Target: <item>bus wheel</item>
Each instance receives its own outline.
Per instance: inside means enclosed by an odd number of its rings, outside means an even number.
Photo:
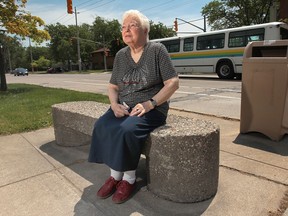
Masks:
[[[222,61],[224,62],[220,62],[217,67],[216,72],[219,78],[222,79],[233,79],[235,75],[234,72],[233,66],[231,62],[227,61]]]

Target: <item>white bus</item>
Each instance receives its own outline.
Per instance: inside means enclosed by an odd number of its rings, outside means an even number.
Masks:
[[[269,23],[233,28],[222,30],[201,33],[197,33],[192,35],[179,36],[152,40],[151,41],[163,43],[167,49],[169,53],[174,66],[179,74],[217,73],[218,77],[222,79],[228,79],[241,78],[243,54],[245,46],[252,41],[277,40],[288,39],[288,25],[281,22],[273,22]]]

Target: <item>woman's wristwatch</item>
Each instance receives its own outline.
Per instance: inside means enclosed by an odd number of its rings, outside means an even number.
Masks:
[[[157,105],[157,104],[156,100],[155,100],[151,98],[150,100],[153,107],[154,109]]]

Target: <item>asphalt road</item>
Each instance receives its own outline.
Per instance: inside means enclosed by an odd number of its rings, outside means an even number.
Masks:
[[[171,99],[171,107],[176,109],[190,111],[198,113],[234,119],[240,119],[241,99],[241,81],[237,80],[227,81],[221,80],[216,76],[210,75],[192,76],[180,77],[180,87]],[[94,74],[29,74],[29,76],[15,76],[8,74],[6,75],[7,83],[21,83],[34,84],[49,87],[62,88],[95,93],[107,94],[107,84],[112,73],[104,73],[98,74],[92,73]]]

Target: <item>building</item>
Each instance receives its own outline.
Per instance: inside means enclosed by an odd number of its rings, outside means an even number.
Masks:
[[[111,70],[113,67],[114,56],[111,56],[110,54],[110,50],[107,48],[103,48],[96,50],[91,53],[92,63],[92,69],[101,70],[101,69],[105,70],[105,67],[107,70]],[[106,68],[105,65],[105,61],[106,63]]]

